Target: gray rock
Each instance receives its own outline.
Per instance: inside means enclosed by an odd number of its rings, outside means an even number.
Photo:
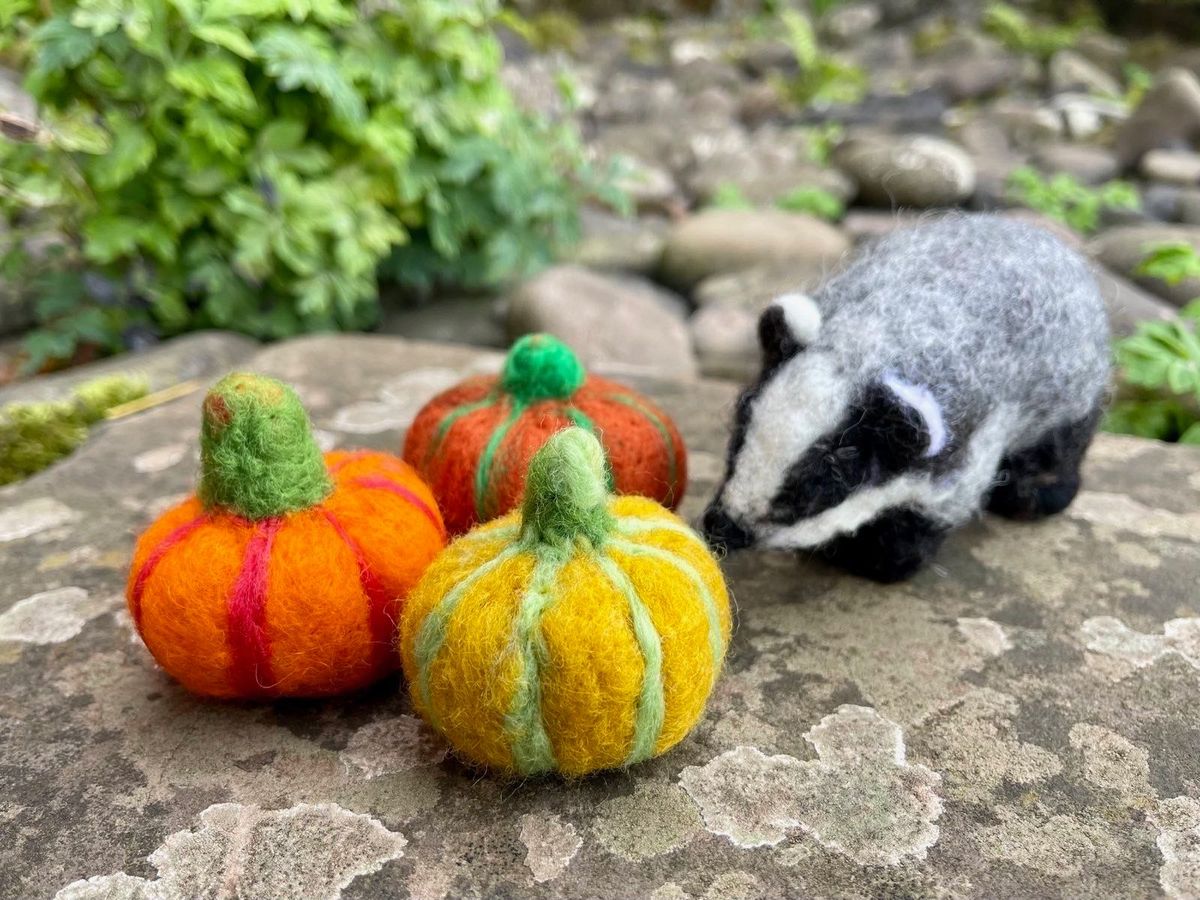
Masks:
[[[849,885],[862,896],[1160,896],[1165,882],[1185,897],[1198,887],[1190,861],[1200,769],[1195,747],[1197,562],[1200,557],[1200,452],[1102,433],[1088,454],[1083,491],[1068,512],[1038,524],[987,517],[951,536],[934,566],[907,584],[883,587],[848,577],[805,555],[750,551],[722,559],[738,619],[720,681],[694,733],[657,760],[594,778],[507,783],[449,759],[446,745],[417,719],[405,685],[395,677],[357,695],[310,702],[223,704],[193,699],[156,667],[134,635],[121,601],[134,537],[166,504],[193,489],[199,397],[194,395],[112,425],[55,469],[0,491],[0,708],[7,840],[0,841],[0,893],[7,897],[85,896],[352,896],[366,899],[423,896],[614,898],[843,896]],[[333,430],[345,408],[405,389],[417,404],[454,378],[497,366],[499,355],[453,345],[344,334],[282,342],[245,361],[248,367],[295,382],[317,423],[337,444],[395,451],[405,436],[401,420],[368,435]],[[699,514],[720,475],[736,384],[635,379],[678,424],[688,447],[689,490],[681,514]]]
[[[507,336],[494,296],[441,296],[427,303],[398,305],[386,303],[378,331],[383,334],[395,335],[414,340],[460,343],[483,347],[500,348],[507,346]]]
[[[882,11],[878,4],[870,2],[854,2],[836,7],[823,18],[820,25],[822,35],[833,45],[844,47],[854,44],[871,33],[878,25],[882,17]]]
[[[671,214],[682,207],[682,193],[671,172],[637,157],[625,156],[620,160],[621,174],[616,180],[616,186],[623,191],[639,212]]]
[[[986,114],[1001,127],[1014,146],[1026,149],[1031,149],[1047,141],[1061,137],[1065,129],[1062,117],[1054,111],[1036,102],[1022,98],[1004,97],[991,104]]]
[[[764,263],[747,269],[708,277],[697,286],[694,293],[695,304],[701,309],[718,306],[745,310],[757,315],[778,296],[786,293],[812,291],[823,281],[837,272],[845,259],[830,260],[794,260]]]
[[[507,329],[511,339],[536,330],[552,333],[573,347],[587,366],[677,377],[693,377],[697,371],[684,318],[685,301],[643,280],[600,274],[575,265],[562,265],[549,270],[515,287],[508,297]]]
[[[1133,333],[1140,322],[1177,319],[1176,309],[1129,281],[1111,272],[1102,266],[1094,266],[1094,273],[1104,301],[1111,329],[1115,338],[1125,337]]]
[[[833,162],[859,184],[859,198],[867,203],[881,206],[926,208],[956,205],[968,199],[975,190],[976,168],[970,157],[958,146],[948,141],[922,135],[899,136],[862,135],[845,140],[834,152]]]
[[[1183,218],[1183,197],[1189,191],[1177,185],[1154,183],[1143,186],[1141,193],[1143,210],[1150,219],[1166,222],[1187,222],[1191,224],[1200,224],[1200,221],[1194,221]]]
[[[1190,244],[1200,252],[1200,227],[1177,225],[1136,225],[1113,228],[1103,232],[1092,241],[1089,248],[1094,257],[1115,273],[1130,278],[1149,291],[1181,308],[1200,295],[1200,279],[1187,279],[1175,285],[1169,285],[1159,279],[1137,275],[1135,271],[1154,247],[1165,243],[1182,242]]]
[[[656,270],[661,259],[665,239],[666,221],[650,217],[625,218],[603,211],[587,208],[581,212],[582,239],[568,254],[568,261],[593,269],[626,271],[641,274],[648,274]]]
[[[712,157],[697,167],[688,182],[689,192],[699,205],[707,203],[720,188],[726,185],[734,185],[747,200],[756,205],[771,205],[797,188],[819,188],[846,204],[856,193],[856,185],[843,172],[804,160],[785,161],[754,154],[725,153]]]
[[[973,33],[961,33],[949,39],[916,73],[916,84],[920,86],[935,86],[944,91],[952,101],[959,102],[985,97],[1011,88],[1021,75],[1023,67],[1021,60],[1009,53],[996,40]]]
[[[1047,76],[1050,89],[1055,93],[1076,90],[1112,97],[1120,97],[1123,92],[1120,84],[1116,78],[1078,53],[1065,48],[1054,54],[1047,67]]]
[[[1200,226],[1200,189],[1180,190],[1177,199],[1177,217],[1180,222],[1187,224]]]
[[[626,72],[616,72],[602,86],[593,108],[593,114],[599,122],[644,122],[677,112],[681,101],[681,94],[675,83],[668,77],[648,77]]]
[[[1061,142],[1056,142],[1041,146],[1033,153],[1033,161],[1042,169],[1051,173],[1066,173],[1086,184],[1099,184],[1115,178],[1119,173],[1120,168],[1115,156],[1109,151],[1096,145]]]
[[[1098,66],[1115,79],[1123,77],[1125,67],[1129,60],[1129,42],[1108,32],[1088,30],[1079,36],[1074,47],[1075,52],[1085,59]]]
[[[145,378],[151,391],[158,391],[188,381],[205,382],[244,362],[260,347],[259,343],[243,335],[220,331],[202,331],[164,341],[139,353],[125,353],[86,365],[0,387],[0,406],[13,402],[38,402],[62,399],[68,396],[75,387],[93,378],[112,375],[127,375]]]
[[[709,210],[690,217],[675,225],[668,234],[660,271],[663,282],[682,290],[688,290],[710,275],[736,271],[767,262],[792,261],[806,265],[833,265],[849,247],[849,242],[839,230],[824,222],[810,216],[773,210],[742,211],[738,210]]]
[[[1194,74],[1182,68],[1172,68],[1163,72],[1132,115],[1119,129],[1115,138],[1114,149],[1122,166],[1133,166],[1149,150],[1173,145],[1200,135],[1200,83]]]
[[[711,305],[700,309],[688,322],[694,350],[701,374],[705,377],[727,379],[745,383],[753,379],[761,364],[757,335],[758,315],[750,310],[724,305]]]
[[[778,85],[771,81],[756,81],[745,85],[738,98],[738,117],[748,127],[755,128],[765,123],[782,118],[788,109],[787,101]]]
[[[1200,182],[1200,153],[1189,150],[1175,149],[1154,149],[1147,152],[1140,161],[1139,168],[1141,175],[1148,179],[1185,186],[1193,186]]]
[[[921,214],[905,210],[887,211],[855,208],[849,211],[840,224],[843,230],[855,244],[877,239],[886,235],[897,228],[914,223],[919,220]]]

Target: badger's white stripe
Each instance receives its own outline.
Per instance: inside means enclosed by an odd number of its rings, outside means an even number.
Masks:
[[[902,401],[918,413],[924,422],[930,436],[929,446],[924,454],[926,458],[935,456],[945,448],[949,439],[949,434],[940,404],[926,386],[910,383],[894,373],[888,372],[883,377],[881,382]]]
[[[819,334],[822,322],[822,317],[818,306],[811,297],[800,293],[789,293],[780,296],[773,301],[773,305],[781,309],[790,332],[800,346],[806,346],[815,341]]]
[[[765,519],[790,466],[816,440],[836,427],[845,413],[852,384],[845,375],[837,372],[834,360],[826,354],[809,352],[790,360],[764,387],[753,403],[754,412],[746,432],[744,443],[735,461],[734,470],[720,497],[721,504],[736,519],[752,523]]]
[[[817,547],[840,535],[852,533],[890,508],[919,502],[930,494],[932,485],[928,476],[915,476],[907,475],[896,478],[880,487],[859,490],[842,503],[814,517],[764,534],[762,541],[763,546],[776,549],[788,549]]]
[[[1004,437],[1012,427],[1013,407],[1000,405],[973,435],[964,465],[948,479],[935,481],[928,475],[903,475],[878,487],[859,490],[841,504],[812,518],[762,533],[760,540],[762,546],[779,549],[816,548],[840,535],[850,534],[888,509],[908,505],[948,525],[960,524],[978,510],[978,501],[997,468],[1004,449]]]

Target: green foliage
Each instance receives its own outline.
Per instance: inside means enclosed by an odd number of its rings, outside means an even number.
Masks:
[[[1142,323],[1134,335],[1117,342],[1116,355],[1122,382],[1140,391],[1136,395],[1123,398],[1113,405],[1105,424],[1106,430],[1162,440],[1200,444],[1200,299],[1183,309],[1179,321],[1158,321]],[[1152,248],[1137,270],[1137,274],[1159,278],[1172,285],[1200,275],[1200,256],[1189,244],[1169,243]]]
[[[1200,256],[1192,245],[1185,241],[1162,243],[1151,248],[1143,260],[1135,270],[1135,274],[1159,279],[1173,286],[1187,279],[1200,278]]]
[[[734,210],[745,210],[752,209],[754,205],[736,184],[727,182],[717,185],[706,205],[707,208]]]
[[[1101,212],[1106,209],[1137,210],[1140,206],[1140,197],[1134,185],[1121,181],[1111,181],[1094,188],[1084,185],[1067,173],[1059,173],[1047,179],[1034,168],[1026,166],[1014,170],[1007,180],[1007,195],[1012,201],[1040,212],[1084,234],[1094,233],[1099,226]]]
[[[496,20],[521,37],[536,50],[543,52],[559,49],[575,52],[582,48],[585,38],[579,19],[567,12],[549,10],[525,16],[512,9],[502,9]]]
[[[74,451],[86,439],[90,427],[100,421],[111,408],[146,395],[147,386],[144,380],[125,376],[111,376],[87,382],[76,389],[69,400],[56,402],[11,404],[0,410],[0,485],[22,480]]]
[[[1060,50],[1071,48],[1078,39],[1081,29],[1078,25],[1042,25],[1034,22],[1025,13],[1006,3],[991,3],[984,11],[983,22],[984,28],[1011,50],[1045,60]]]
[[[784,9],[778,17],[787,41],[795,57],[799,71],[795,77],[783,85],[786,94],[796,103],[826,105],[838,103],[856,103],[865,95],[868,85],[866,73],[859,67],[821,48],[811,22],[806,16],[792,9]]]
[[[807,147],[809,160],[825,167],[829,164],[834,150],[843,140],[845,136],[845,130],[841,125],[835,122],[827,122],[807,130]]]
[[[840,220],[846,210],[841,200],[829,192],[819,187],[805,186],[795,188],[776,200],[774,204],[777,208],[791,212],[804,213],[832,221]],[[717,186],[706,204],[706,208],[733,210],[744,210],[753,209],[754,205],[737,184],[726,182]]]
[[[5,42],[25,58],[26,84],[39,102],[43,118],[29,142],[0,144],[0,215],[16,237],[0,250],[0,275],[34,287],[42,327],[29,341],[31,364],[66,355],[81,341],[112,349],[197,327],[228,327],[271,339],[306,331],[367,327],[377,318],[377,272],[420,287],[440,280],[477,286],[536,269],[577,235],[576,201],[605,184],[584,162],[577,138],[568,128],[534,120],[519,111],[499,81],[501,51],[489,28],[497,13],[495,0],[429,0],[393,4],[324,0],[81,0],[6,8]],[[51,253],[28,253],[32,228],[64,236]]]
[[[809,214],[830,221],[838,221],[845,215],[845,205],[839,198],[825,189],[810,186],[796,188],[777,200],[776,206],[786,211]]]

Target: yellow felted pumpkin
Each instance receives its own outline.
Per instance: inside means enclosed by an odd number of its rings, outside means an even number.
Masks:
[[[466,759],[509,774],[530,775],[557,771],[571,776],[629,765],[662,753],[680,741],[698,721],[722,664],[731,629],[730,603],[720,569],[701,539],[675,515],[648,498],[608,494],[603,450],[595,438],[581,428],[569,428],[553,436],[530,462],[522,509],[468,532],[439,556],[406,601],[401,621],[400,646],[402,661],[416,708]]]

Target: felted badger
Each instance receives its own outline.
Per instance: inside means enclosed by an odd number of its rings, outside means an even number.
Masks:
[[[955,215],[895,232],[879,241],[811,297],[795,294],[778,298],[758,323],[764,361],[761,376],[738,400],[724,480],[703,518],[703,530],[713,546],[812,549],[844,569],[884,582],[907,578],[934,554],[948,531],[970,519],[982,506],[1015,519],[1034,519],[1066,509],[1080,487],[1079,468],[1102,411],[1109,380],[1109,335],[1101,296],[1084,260],[1048,232],[998,215]]]

